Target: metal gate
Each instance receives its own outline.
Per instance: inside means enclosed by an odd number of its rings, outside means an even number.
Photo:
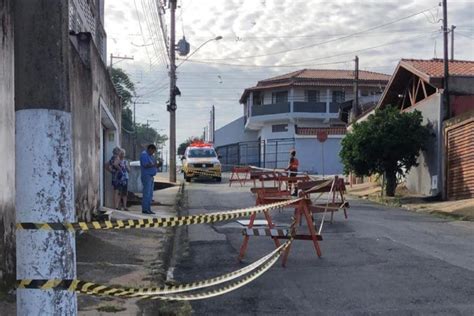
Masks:
[[[217,147],[216,149],[220,157],[220,160],[223,166],[223,171],[229,171],[233,166],[242,165],[250,165],[267,168],[282,168],[286,167],[288,163],[290,150],[294,148],[295,142],[293,138],[289,139],[278,139],[257,141],[243,142]]]
[[[463,199],[474,198],[474,113],[471,116],[463,120],[456,118],[446,124],[446,128],[445,132],[446,138],[447,178],[447,195],[448,199]]]

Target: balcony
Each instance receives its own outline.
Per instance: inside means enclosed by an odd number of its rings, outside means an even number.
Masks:
[[[252,111],[251,115],[254,116],[270,115],[272,114],[289,113],[290,111],[290,104],[289,102],[287,103],[272,104],[260,105],[255,105],[252,107]]]
[[[326,113],[326,103],[324,102],[294,102],[294,105],[293,112],[297,112],[302,113],[300,112],[313,113]]]

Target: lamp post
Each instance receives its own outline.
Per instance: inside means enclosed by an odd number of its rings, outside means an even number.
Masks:
[[[218,41],[222,39],[224,37],[220,36],[217,36],[217,37],[210,39],[206,41],[199,46],[190,54],[177,65],[176,68],[178,68],[180,66],[185,62],[201,48],[208,43],[212,41]]]
[[[176,182],[176,108],[177,110],[176,101],[176,95],[178,90],[176,86],[176,63],[175,52],[176,48],[175,37],[176,27],[175,19],[177,3],[177,0],[169,0],[170,14],[170,50],[169,54],[170,62],[170,70],[169,74],[170,82],[170,100],[167,109],[170,113],[170,128],[169,135],[170,133],[169,146],[169,162],[170,166],[169,179],[170,182]],[[179,65],[183,64],[187,59],[195,53],[202,47],[210,41],[222,39],[221,35],[209,40],[200,45],[199,47],[184,60]]]

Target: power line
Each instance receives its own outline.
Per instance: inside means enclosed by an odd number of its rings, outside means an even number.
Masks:
[[[229,63],[213,62],[205,60],[188,59],[187,61],[201,64],[205,64],[220,65],[238,67],[263,68],[272,68],[289,67],[293,68],[300,67],[307,67],[305,66],[311,67],[315,66],[314,64],[310,65],[300,64],[314,61],[328,59],[348,55],[373,49],[391,45],[396,44],[401,42],[410,41],[414,39],[425,37],[425,33],[424,35],[416,37],[411,38],[407,40],[398,40],[374,46],[352,51],[342,53],[328,56],[311,59],[305,60],[295,64],[291,65],[266,65],[244,64],[237,64]],[[440,31],[430,32],[430,34],[436,33],[440,34]],[[346,63],[344,62],[334,62],[337,63]]]
[[[423,10],[395,20],[382,24],[372,27],[356,32],[340,37],[321,42],[289,49],[281,51],[257,55],[236,57],[208,59],[205,60],[223,60],[242,59],[263,57],[277,55],[299,50],[310,48],[329,43],[337,41],[342,40],[367,32],[380,28],[382,28],[399,22],[421,14],[430,10],[438,6],[435,6],[428,9]]]

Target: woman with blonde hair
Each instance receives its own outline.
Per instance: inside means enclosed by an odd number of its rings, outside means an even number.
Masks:
[[[120,203],[122,199],[122,201],[124,210],[128,211],[127,205],[128,185],[128,175],[130,170],[126,160],[124,159],[125,155],[125,150],[119,147],[115,147],[113,150],[113,154],[112,158],[108,162],[106,168],[112,175],[112,185],[114,190],[114,194],[113,201],[115,209],[119,209]]]

